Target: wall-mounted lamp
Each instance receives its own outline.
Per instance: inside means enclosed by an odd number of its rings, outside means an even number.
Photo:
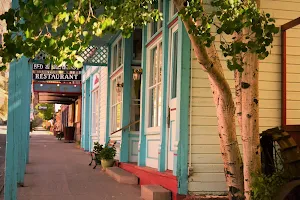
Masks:
[[[43,85],[44,84],[40,84],[41,88]]]
[[[116,92],[119,93],[121,92],[123,87],[123,83],[117,83],[116,88]]]
[[[57,84],[57,87],[61,86],[59,85],[61,84]]]
[[[141,79],[142,69],[140,68],[138,69],[134,69],[133,72],[133,80],[136,80],[134,81],[139,80]]]

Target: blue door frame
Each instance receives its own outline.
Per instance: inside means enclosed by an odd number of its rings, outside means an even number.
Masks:
[[[84,144],[85,142],[84,149],[85,151],[89,151],[90,145],[90,110],[91,112],[90,105],[91,94],[90,89],[90,79],[87,79],[85,83],[85,102],[85,111],[84,116],[86,117],[82,120],[86,121],[84,123],[85,127],[83,128],[85,129],[84,136]]]

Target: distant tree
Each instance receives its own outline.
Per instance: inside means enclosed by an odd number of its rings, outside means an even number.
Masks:
[[[54,106],[54,104],[51,104],[41,103],[36,105],[36,110],[38,110],[38,115],[44,120],[48,120],[52,119],[55,111]],[[44,109],[39,109],[39,107],[46,107],[45,111]]]
[[[0,107],[0,114],[3,116],[7,116],[8,108],[8,99],[9,98],[5,97],[3,105]]]

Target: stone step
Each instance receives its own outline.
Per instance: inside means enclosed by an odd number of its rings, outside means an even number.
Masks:
[[[138,184],[138,177],[118,167],[108,167],[110,168],[106,168],[106,173],[117,181],[117,182],[127,184]]]
[[[171,192],[168,190],[159,185],[141,185],[141,198],[145,200],[171,200]]]

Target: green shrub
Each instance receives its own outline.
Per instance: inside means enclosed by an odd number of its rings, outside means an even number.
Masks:
[[[99,156],[101,159],[102,160],[109,160],[114,159],[115,155],[116,155],[116,151],[115,147],[110,147],[107,145],[100,151]]]
[[[286,175],[282,172],[275,172],[274,174],[269,176],[262,174],[253,174],[252,176],[253,180],[252,187],[252,199],[255,200],[273,200],[275,196],[280,189],[287,181],[288,180]]]

